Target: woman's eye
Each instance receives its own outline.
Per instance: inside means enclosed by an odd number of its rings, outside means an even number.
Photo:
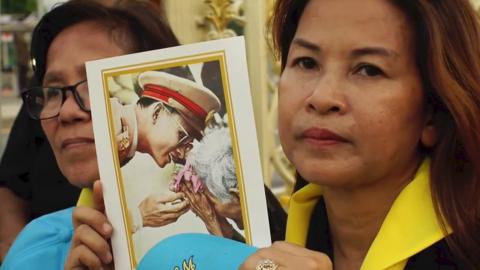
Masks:
[[[295,59],[293,63],[293,66],[298,66],[303,69],[308,70],[317,68],[317,63],[313,58],[307,57],[301,57],[296,59]]]
[[[385,74],[381,69],[376,66],[369,64],[364,64],[357,68],[356,73],[357,73],[364,76],[370,77],[381,76]]]
[[[49,88],[44,88],[44,97],[47,99],[53,99],[58,97],[62,95],[60,88],[52,87],[47,87]]]

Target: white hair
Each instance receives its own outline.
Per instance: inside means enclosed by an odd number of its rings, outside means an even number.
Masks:
[[[223,127],[219,128],[214,128],[206,132],[206,134],[198,144],[193,148],[189,158],[190,163],[199,177],[213,194],[221,201],[224,203],[231,201],[232,197],[231,191],[237,189],[237,180],[233,158],[230,136],[228,128]]]

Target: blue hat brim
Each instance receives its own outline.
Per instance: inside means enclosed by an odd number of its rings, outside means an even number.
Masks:
[[[210,270],[238,269],[245,259],[257,250],[257,248],[239,242],[224,238],[205,234],[186,233],[173,236],[162,240],[146,253],[138,265],[137,270],[157,270],[166,269],[171,270],[176,269],[183,270],[185,269]]]

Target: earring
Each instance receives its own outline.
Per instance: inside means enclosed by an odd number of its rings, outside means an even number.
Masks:
[[[421,143],[422,143],[424,147],[430,148],[434,146],[436,146],[435,145],[437,141],[437,132],[436,128],[432,125],[433,126],[428,126],[423,129],[421,136]]]

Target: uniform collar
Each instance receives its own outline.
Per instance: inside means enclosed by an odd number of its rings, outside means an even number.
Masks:
[[[385,219],[362,264],[361,269],[387,269],[392,270],[403,269],[409,257],[426,248],[445,237],[445,233],[438,222],[430,190],[430,162],[427,158],[419,168],[414,178],[401,192],[395,200]],[[286,241],[300,245],[305,246],[307,236],[309,228],[309,220],[315,205],[322,193],[321,187],[314,184],[308,184],[292,195],[287,226]],[[449,235],[451,230],[447,229]]]

